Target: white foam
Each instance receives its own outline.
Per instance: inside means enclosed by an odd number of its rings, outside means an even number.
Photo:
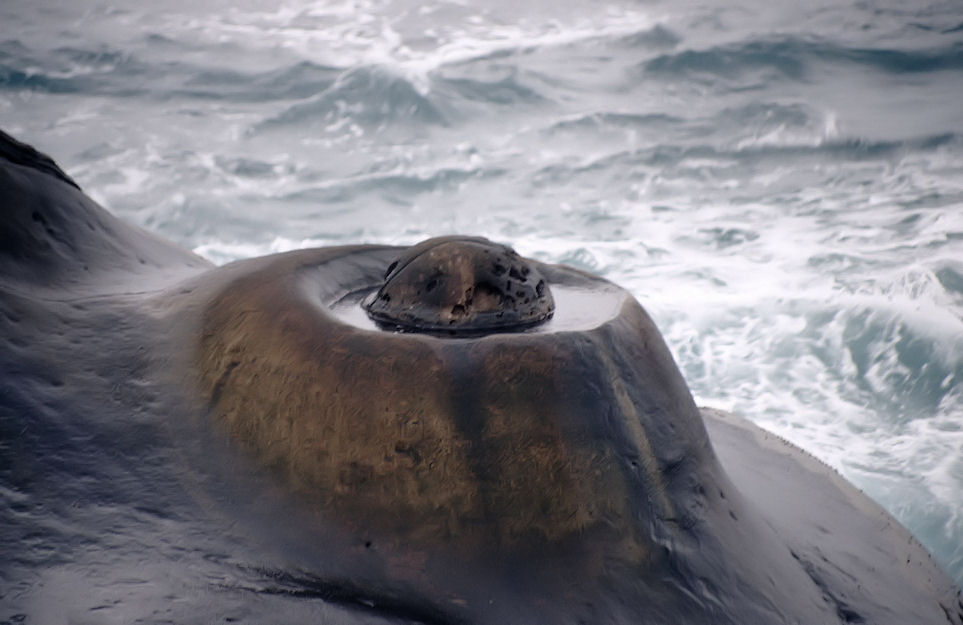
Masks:
[[[649,13],[623,7],[611,7],[606,11],[589,15],[579,12],[549,17],[533,15],[526,19],[505,20],[492,12],[464,15],[450,22],[439,22],[431,30],[406,24],[406,13],[392,13],[391,8],[376,2],[293,2],[289,0],[269,11],[237,10],[199,16],[184,22],[182,15],[166,17],[171,23],[161,30],[173,33],[193,32],[206,45],[232,43],[247,49],[282,49],[294,53],[300,58],[335,67],[382,66],[405,75],[424,95],[428,90],[430,73],[441,67],[506,53],[564,45],[596,38],[608,38],[632,34],[649,29],[657,22]]]
[[[938,30],[909,41],[905,24],[891,15],[884,25],[856,6],[826,2],[822,12],[803,5],[753,3],[752,8],[675,6],[631,5],[545,5],[284,0],[269,7],[192,3],[109,10],[80,2],[48,7],[60,20],[23,11],[25,45],[37,51],[75,44],[83,50],[116,50],[155,70],[143,94],[52,93],[12,88],[0,93],[0,107],[12,128],[56,157],[85,188],[110,209],[187,244],[216,263],[307,247],[359,242],[405,244],[441,234],[470,233],[514,245],[521,253],[549,262],[567,261],[603,274],[636,294],[658,323],[700,402],[735,409],[828,461],[895,510],[912,490],[937,511],[917,529],[937,524],[963,543],[963,463],[958,425],[962,423],[963,298],[940,283],[937,272],[963,259],[963,176],[960,139],[932,137],[959,130],[959,86],[934,72],[886,73],[851,64],[814,67],[802,82],[785,77],[740,93],[691,76],[647,76],[645,63],[660,55],[757,41],[761,35],[805,41],[815,32],[829,45],[937,49]],[[540,97],[520,105],[477,103],[478,115],[451,115],[446,125],[387,132],[376,123],[362,128],[342,110],[315,124],[259,133],[249,130],[311,97],[209,91],[204,98],[175,94],[207,72],[277,72],[306,61],[341,72],[377,67],[408,80],[424,94],[439,77],[516,77]],[[801,116],[737,126],[726,111],[753,110],[758,103],[803,107]],[[675,50],[634,48],[619,38],[644,32],[662,23],[680,38]],[[264,175],[248,175],[231,167],[241,157],[267,166]],[[654,117],[658,123],[606,120],[607,113]],[[901,339],[923,355],[900,359]],[[865,18],[880,28],[865,32],[849,27]]]

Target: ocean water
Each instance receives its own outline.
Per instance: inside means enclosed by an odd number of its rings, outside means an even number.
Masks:
[[[818,456],[878,501],[916,534],[963,586],[963,10],[958,1],[880,0],[764,1],[630,0],[607,2],[208,0],[111,3],[99,0],[4,0],[0,5],[0,126],[53,156],[86,191],[112,212],[219,262],[297,248],[356,242],[407,244],[442,233],[478,234],[514,246],[525,255],[595,271],[631,290],[653,315],[699,403],[733,410]]]

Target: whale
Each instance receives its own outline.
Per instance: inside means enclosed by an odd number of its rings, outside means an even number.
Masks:
[[[356,245],[301,250],[218,265],[115,217],[91,200],[53,159],[0,132],[0,599],[0,623],[185,623],[680,624],[963,624],[962,591],[915,538],[881,507],[814,457],[732,413],[697,406],[655,323],[631,294],[603,278],[574,268],[522,258],[511,247],[474,236],[440,236],[412,246]]]

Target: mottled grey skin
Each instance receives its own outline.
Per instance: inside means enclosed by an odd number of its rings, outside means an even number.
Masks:
[[[224,621],[308,623],[554,623],[755,624],[786,623],[963,624],[960,590],[897,521],[821,463],[734,415],[697,408],[656,327],[632,296],[601,279],[569,268],[532,263],[549,287],[602,293],[618,305],[589,327],[446,335],[378,330],[345,323],[334,311],[342,302],[376,292],[403,248],[359,246],[307,250],[215,266],[112,217],[89,200],[50,159],[0,134],[0,437],[0,606],[43,622]]]

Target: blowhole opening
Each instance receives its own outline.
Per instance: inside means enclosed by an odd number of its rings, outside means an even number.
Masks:
[[[555,303],[547,284],[535,267],[509,247],[476,237],[441,237],[423,242],[410,248],[388,265],[383,285],[362,303],[367,315],[379,324],[410,332],[443,332],[447,335],[476,335],[491,332],[507,332],[526,329],[550,319],[554,313]]]

